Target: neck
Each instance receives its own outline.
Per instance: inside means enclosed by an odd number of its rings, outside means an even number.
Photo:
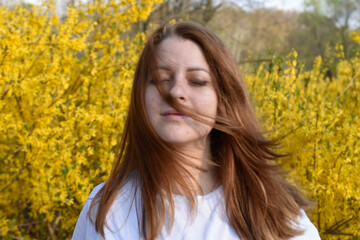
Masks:
[[[205,195],[211,192],[216,189],[219,185],[219,181],[217,173],[217,167],[212,164],[211,154],[210,147],[210,143],[207,139],[205,144],[199,145],[192,144],[191,146],[182,146],[178,148],[180,151],[184,160],[183,166],[188,173],[192,177],[187,176],[185,177],[189,177],[190,188],[194,190],[198,195]],[[177,194],[184,195],[184,192],[181,186],[174,185],[174,193]]]

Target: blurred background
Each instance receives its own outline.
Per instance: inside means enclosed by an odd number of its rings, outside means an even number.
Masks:
[[[252,103],[267,137],[279,142],[277,152],[290,154],[279,160],[286,172],[287,180],[299,187],[314,204],[307,212],[324,240],[360,240],[360,106],[360,0],[276,0],[272,1],[258,0],[74,0],[50,1],[22,0],[0,0],[0,234],[1,239],[70,239],[78,216],[91,190],[107,178],[116,155],[126,116],[134,70],[147,36],[159,24],[169,19],[188,20],[201,23],[216,33],[232,52],[247,85]]]
[[[170,18],[175,18],[200,22],[218,34],[231,50],[239,63],[268,61],[269,57],[275,55],[284,56],[294,49],[299,53],[299,58],[308,68],[317,56],[326,56],[327,50],[333,48],[338,42],[343,45],[346,58],[350,58],[360,51],[359,46],[350,37],[347,31],[360,29],[360,0],[354,0],[226,0],[163,0],[154,10],[146,20],[138,24],[134,31],[146,31],[151,23],[159,23]],[[52,2],[56,3],[57,13],[61,16],[66,16],[66,8],[77,5],[77,0],[58,0]],[[17,4],[28,6],[35,4],[40,5],[42,0],[1,0],[0,5],[13,6]],[[79,2],[87,3],[83,0]]]

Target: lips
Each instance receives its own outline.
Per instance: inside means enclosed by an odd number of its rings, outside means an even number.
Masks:
[[[173,109],[165,111],[164,112],[160,114],[168,119],[173,120],[177,120],[186,118],[186,115],[183,114]]]

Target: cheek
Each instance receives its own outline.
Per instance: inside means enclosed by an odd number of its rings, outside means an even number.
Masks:
[[[156,112],[159,108],[160,104],[160,97],[155,87],[151,86],[148,86],[145,93],[145,104],[146,112],[150,120],[151,120]]]
[[[216,118],[217,114],[218,101],[215,93],[211,93],[200,99],[198,101],[197,107],[200,112],[212,118]]]
[[[214,89],[213,90],[210,102],[211,102],[211,107],[212,113],[211,113],[214,118],[216,118],[218,111],[218,98],[216,93]]]

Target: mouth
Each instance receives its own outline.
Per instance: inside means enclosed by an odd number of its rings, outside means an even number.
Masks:
[[[161,112],[161,116],[163,116],[171,120],[177,120],[186,118],[187,116],[175,110],[171,109],[172,110],[168,110],[162,113]]]

